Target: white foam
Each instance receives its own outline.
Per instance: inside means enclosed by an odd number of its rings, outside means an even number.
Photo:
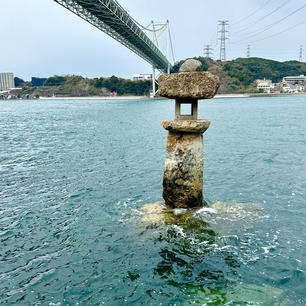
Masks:
[[[215,214],[218,212],[214,209],[209,207],[204,207],[200,209],[195,213],[199,214],[204,213],[210,213]]]
[[[172,225],[172,229],[173,227],[175,231],[183,237],[186,237],[186,235],[182,227],[181,227],[177,225]]]
[[[174,215],[177,215],[186,213],[187,209],[181,208],[177,208],[173,210]]]

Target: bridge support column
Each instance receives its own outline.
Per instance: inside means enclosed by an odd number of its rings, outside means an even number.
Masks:
[[[151,97],[154,98],[156,94],[156,82],[155,71],[155,67],[153,64],[152,69],[152,93]]]

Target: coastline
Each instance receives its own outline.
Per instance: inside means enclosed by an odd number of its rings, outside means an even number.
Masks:
[[[294,96],[306,96],[306,92],[304,93],[288,93],[290,94],[284,93],[271,94],[267,93],[254,93],[236,94],[217,94],[214,98],[243,98],[262,97],[275,97]]]
[[[127,96],[113,96],[115,97],[108,96],[104,96],[72,97],[74,96],[68,97],[39,97],[40,100],[142,100],[157,99],[155,100],[166,99],[163,97],[159,97],[151,98],[147,96],[133,96],[129,95]],[[280,94],[274,94],[262,93],[258,94],[246,93],[244,94],[218,94],[212,99],[229,98],[242,98],[263,97],[273,97],[294,96],[306,96],[306,93],[302,93]]]
[[[250,94],[216,94],[213,99],[224,98],[245,98],[250,97]]]
[[[41,100],[138,100],[151,99],[147,96],[113,96],[115,97],[107,96],[97,96],[79,97],[42,97],[42,96],[38,98]]]

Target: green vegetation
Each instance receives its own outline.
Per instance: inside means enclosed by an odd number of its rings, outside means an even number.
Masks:
[[[228,89],[231,91],[244,91],[257,79],[264,79],[262,78],[271,79],[275,83],[281,81],[284,76],[297,75],[306,74],[306,64],[297,61],[281,62],[259,58],[238,58],[238,59],[231,61],[224,62],[223,69],[226,73],[228,82]]]
[[[66,76],[55,76],[51,77],[47,78],[47,79],[44,85],[47,86],[59,86],[65,84],[65,82],[69,80],[69,77],[68,76],[64,77]],[[73,78],[75,78],[74,75]]]
[[[73,76],[54,76],[47,78],[43,85],[44,86],[31,86],[31,82],[25,82],[21,79],[15,77],[15,82],[23,89],[12,91],[12,94],[20,95],[29,94],[44,96],[73,96],[77,97],[84,96],[108,96],[112,93],[116,92],[117,95],[134,95],[138,96],[145,95],[149,95],[150,90],[152,85],[151,81],[134,81],[113,76],[109,78],[98,78],[90,79],[79,76],[71,75]]]
[[[259,92],[256,88],[254,81],[257,79],[264,79],[262,78],[271,79],[273,83],[280,82],[285,76],[306,74],[306,64],[297,61],[279,62],[277,61],[259,58],[240,58],[230,61],[221,62],[220,60],[215,61],[209,58],[199,57],[193,57],[199,60],[203,63],[202,71],[209,71],[219,76],[221,85],[219,91],[221,93],[252,93]],[[177,72],[181,63],[185,61],[183,60],[176,63],[172,68],[172,72]]]
[[[207,287],[206,289],[203,285],[199,286],[187,284],[185,287],[188,291],[189,300],[184,303],[184,306],[199,305],[219,306],[226,305],[251,305],[280,306],[290,306],[290,301],[283,296],[283,291],[278,288],[266,285],[246,284],[241,283],[234,286],[220,286],[213,288]]]
[[[109,78],[97,78],[91,81],[91,90],[94,91],[96,87],[97,88],[105,88],[109,91],[112,92],[116,91],[118,95],[127,95],[125,94],[134,95],[148,95],[150,91],[152,82],[150,81],[136,81],[128,80],[116,77],[117,76],[113,76]]]

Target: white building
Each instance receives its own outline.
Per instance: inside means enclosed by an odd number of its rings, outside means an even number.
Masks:
[[[0,72],[0,91],[8,90],[14,88],[15,88],[14,81],[14,77],[13,73],[9,72]]]
[[[133,81],[137,81],[142,80],[140,81],[147,80],[152,80],[152,74],[134,74],[133,77]]]
[[[294,84],[305,83],[306,79],[306,76],[302,75],[298,76],[287,76],[283,78],[283,83],[292,84]]]
[[[305,92],[305,86],[301,85],[296,85],[285,83],[284,82],[282,89],[283,92],[290,93],[294,93]]]
[[[256,85],[258,90],[263,89],[265,93],[270,93],[272,88],[273,88],[273,84],[271,80],[262,79],[259,79],[255,80]]]

